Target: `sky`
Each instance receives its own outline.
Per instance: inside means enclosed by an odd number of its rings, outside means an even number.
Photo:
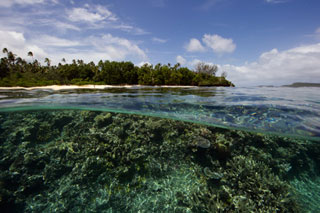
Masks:
[[[307,82],[320,83],[320,0],[314,0],[91,0],[87,1],[77,0],[0,0],[0,49],[6,48],[19,56],[28,60],[33,60],[26,55],[31,50],[36,58],[43,64],[47,56],[54,64],[58,64],[64,57],[69,64],[74,59],[81,59],[87,62],[93,61],[96,63],[101,60],[131,61],[137,65],[148,63],[174,64],[178,63],[191,69],[200,61],[218,65],[219,69],[217,76],[226,71],[228,77],[236,86],[279,85],[289,84],[295,82]]]

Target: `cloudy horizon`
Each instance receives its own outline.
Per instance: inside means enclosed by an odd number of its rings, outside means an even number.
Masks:
[[[101,1],[97,0],[86,1],[60,0],[1,0],[0,5],[1,16],[0,29],[1,50],[5,48],[26,59],[29,51],[34,52],[34,57],[42,63],[47,56],[55,64],[59,63],[63,57],[70,63],[74,59],[82,59],[86,62],[103,60],[130,61],[136,64],[148,63],[155,64],[179,63],[183,66],[191,68],[199,61],[218,65],[219,69],[218,75],[227,71],[228,77],[237,86],[272,85],[282,85],[297,82],[320,83],[320,73],[320,15],[317,10],[320,6],[320,2],[311,0],[307,3],[300,0],[258,0],[254,2],[246,0],[239,2],[232,0],[205,0],[197,1],[185,0],[183,6],[179,1],[159,0],[139,0],[135,2],[120,0]]]

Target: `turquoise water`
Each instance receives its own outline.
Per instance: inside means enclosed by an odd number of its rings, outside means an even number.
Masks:
[[[204,124],[228,128],[235,128],[239,129],[293,136],[307,137],[313,139],[320,140],[320,88],[314,88],[261,87],[243,88],[174,88],[135,87],[131,88],[116,88],[101,90],[67,90],[56,92],[49,90],[32,90],[0,91],[0,110],[4,111],[8,110],[52,108],[86,109],[118,112],[140,114],[151,116],[170,118],[186,121],[198,122]]]
[[[245,88],[174,88],[135,87],[98,90],[66,90],[62,91],[42,90],[0,90],[0,212],[320,212],[320,99],[317,88],[273,88],[267,87]]]

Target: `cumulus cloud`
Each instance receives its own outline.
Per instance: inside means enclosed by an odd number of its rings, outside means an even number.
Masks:
[[[205,50],[205,48],[204,48],[199,40],[195,38],[191,38],[189,42],[185,47],[188,52],[204,52]]]
[[[93,39],[93,44],[96,48],[101,50],[108,49],[113,51],[114,49],[114,59],[112,60],[123,60],[128,55],[137,56],[143,59],[147,59],[147,57],[144,51],[137,45],[126,39],[118,37],[115,37],[110,34],[105,34],[107,35],[103,35],[101,39],[97,39],[97,40]],[[116,53],[119,52],[118,54]],[[120,54],[119,56],[117,55]]]
[[[26,57],[28,52],[31,51],[35,53],[35,56],[41,59],[45,58],[45,54],[46,56],[48,54],[40,47],[34,44],[31,44],[27,42],[23,34],[19,32],[11,31],[1,31],[0,29],[0,39],[1,41],[0,46],[1,50],[4,48],[6,48],[19,56],[23,58]]]
[[[194,59],[188,63],[190,65],[188,66],[195,67],[198,63],[202,62],[202,61],[198,59]]]
[[[176,58],[177,63],[180,63],[180,65],[185,65],[187,62],[187,60],[183,57],[180,55],[179,54]]]
[[[234,44],[232,39],[228,38],[224,38],[218,35],[214,34],[215,35],[205,34],[202,39],[206,46],[210,48],[216,53],[220,54],[225,53],[232,53],[236,49],[236,45]]]
[[[320,43],[302,46],[283,51],[273,49],[260,55],[259,59],[255,62],[245,64],[241,66],[229,65],[222,65],[220,70],[227,71],[229,79],[239,86],[252,85],[278,85],[289,84],[295,82],[310,82],[319,83],[320,75]]]
[[[100,60],[113,60],[117,61],[128,60],[147,60],[147,55],[138,45],[127,39],[113,36],[110,33],[99,37],[92,36],[76,40],[70,40],[63,38],[56,37],[48,35],[40,35],[37,40],[33,39],[27,40],[23,34],[23,33],[12,31],[0,31],[0,40],[2,41],[0,45],[1,49],[5,48],[24,58],[26,58],[28,52],[31,51],[34,53],[34,58],[36,58],[40,61],[43,61],[47,57],[51,59],[54,65],[61,61],[61,57],[70,61],[73,59],[82,59],[87,62],[93,61],[97,62]]]
[[[176,57],[176,61],[182,65],[190,67],[191,69],[195,68],[198,63],[202,62],[210,65],[214,65],[214,63],[206,61],[201,60],[196,58],[197,59],[194,59],[190,60],[190,61],[183,57],[179,55]]]
[[[204,46],[198,39],[194,38],[190,39],[189,43],[185,46],[185,49],[189,52],[204,52],[208,50],[208,49],[212,49],[215,53],[220,54],[227,53],[231,53],[235,51],[236,47],[236,45],[231,38],[224,38],[216,34],[212,35],[208,34],[205,34],[202,39]]]

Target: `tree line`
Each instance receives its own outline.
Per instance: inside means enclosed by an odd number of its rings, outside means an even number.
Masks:
[[[96,65],[94,62],[86,63],[82,60],[74,60],[69,65],[64,58],[61,61],[58,65],[51,65],[51,59],[45,58],[43,66],[37,59],[33,59],[33,53],[28,51],[28,56],[32,58],[30,63],[5,48],[2,50],[7,56],[0,58],[0,86],[26,86],[67,85],[103,84],[118,85],[122,85],[126,84],[133,85],[182,85],[205,86],[234,86],[231,82],[226,79],[226,75],[216,76],[217,66],[203,63],[197,64],[194,71],[182,66],[178,63],[173,66],[169,64],[162,65],[160,63],[154,66],[149,64],[145,64],[141,67],[135,66],[132,62],[100,61]]]

